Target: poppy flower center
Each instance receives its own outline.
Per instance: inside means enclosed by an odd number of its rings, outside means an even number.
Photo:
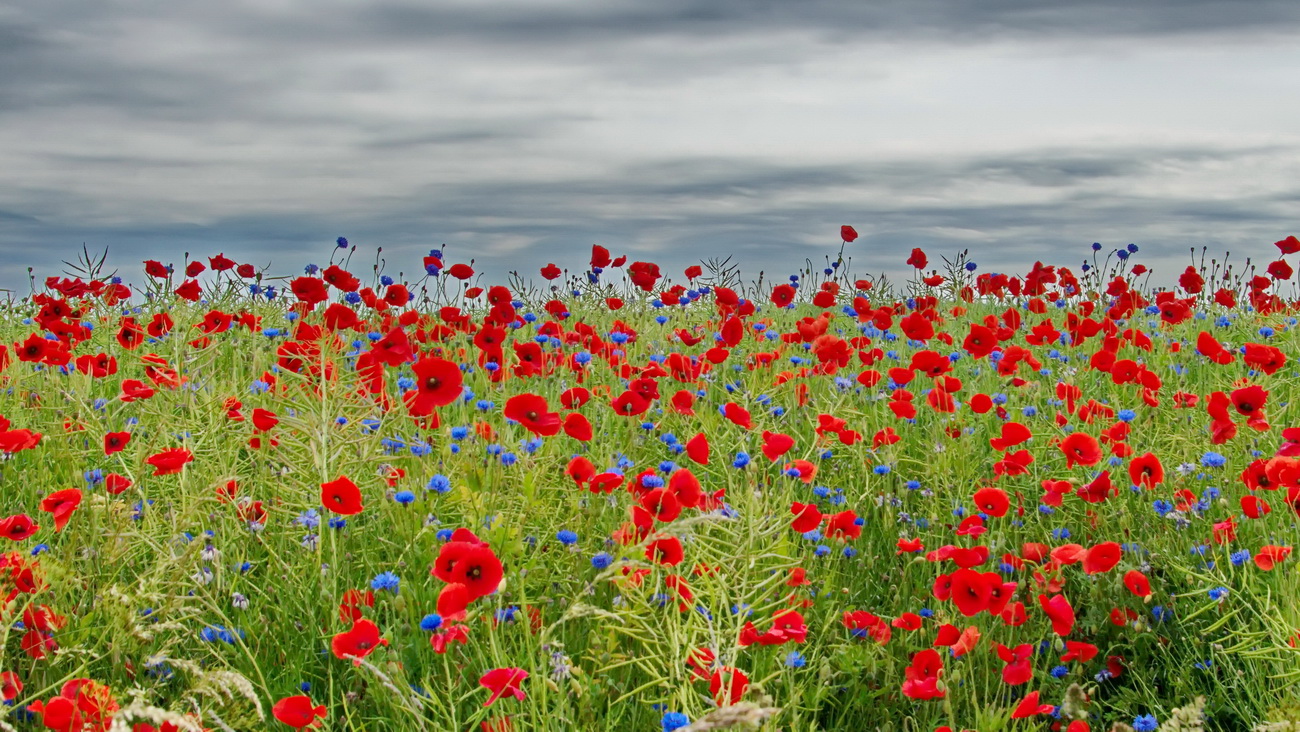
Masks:
[[[536,421],[538,417],[538,413],[535,411],[529,411],[524,414],[530,421]]]
[[[431,377],[425,381],[425,385],[427,389],[432,390],[436,390],[440,385],[441,381],[437,378]]]

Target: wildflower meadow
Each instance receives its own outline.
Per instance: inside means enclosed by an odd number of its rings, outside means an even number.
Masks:
[[[1234,263],[1193,251],[1184,271],[1152,273],[1136,247],[1081,246],[1067,264],[1037,262],[1014,273],[985,272],[970,254],[910,252],[911,278],[868,274],[886,265],[845,225],[821,258],[752,279],[729,260],[705,260],[678,273],[595,246],[590,258],[492,280],[444,249],[390,271],[376,249],[327,241],[316,264],[263,268],[218,254],[114,269],[87,251],[64,276],[33,277],[30,295],[9,300],[0,323],[0,614],[0,730],[219,730],[634,731],[711,730],[1291,730],[1300,729],[1300,576],[1294,549],[1300,505],[1300,350],[1295,235],[1278,241],[1272,263]]]

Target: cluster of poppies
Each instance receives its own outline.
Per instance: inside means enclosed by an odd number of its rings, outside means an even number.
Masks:
[[[592,687],[647,701],[672,730],[687,717],[662,705],[692,698],[722,708],[752,698],[750,674],[771,694],[802,688],[769,680],[801,671],[815,652],[838,691],[813,702],[830,721],[854,680],[835,674],[833,657],[889,659],[897,674],[869,689],[884,709],[954,723],[952,677],[999,679],[996,697],[975,700],[1016,720],[1061,715],[1055,702],[1068,679],[1109,688],[1129,683],[1138,664],[1160,662],[1176,629],[1194,645],[1224,627],[1239,588],[1278,594],[1300,511],[1300,427],[1284,424],[1298,303],[1286,295],[1300,241],[1288,236],[1261,274],[1189,266],[1173,288],[1148,289],[1133,244],[1079,270],[1037,262],[1021,276],[979,270],[963,257],[941,274],[921,248],[908,253],[907,295],[843,271],[843,258],[758,291],[692,265],[676,283],[658,266],[595,247],[582,273],[541,266],[545,290],[515,293],[435,250],[421,260],[428,281],[400,282],[378,272],[370,283],[333,261],[272,286],[257,267],[220,255],[178,266],[146,260],[148,301],[136,306],[121,281],[50,277],[11,320],[0,353],[6,417],[0,416],[0,453],[22,476],[48,472],[78,485],[29,480],[6,494],[0,536],[23,546],[0,555],[0,595],[23,667],[0,671],[4,701],[53,730],[107,729],[121,708],[106,682],[56,676],[63,643],[88,618],[110,577],[73,577],[104,541],[154,533],[136,549],[165,563],[196,544],[193,598],[216,600],[222,550],[343,577],[327,594],[320,648],[296,667],[320,677],[441,660],[478,679],[484,707],[524,700],[531,675],[549,661],[554,704],[575,665],[605,658]],[[272,672],[268,684],[279,691],[270,716],[293,729],[322,727],[333,704],[365,703],[354,697],[314,701],[305,682]],[[553,598],[569,593],[590,603],[566,652],[546,634],[547,658],[501,659],[538,646],[506,635],[516,622],[532,636],[561,625]],[[1275,659],[1300,644],[1300,632],[1281,618],[1240,631],[1252,642],[1216,644],[1220,664],[1248,646],[1253,659]],[[635,659],[649,646],[706,695],[669,694]],[[428,567],[433,580],[396,598],[404,578],[386,571],[364,585],[362,559]],[[198,653],[219,654],[245,637],[210,618]],[[157,625],[158,648],[187,648],[174,631],[216,605],[196,601],[182,621]],[[665,639],[626,631],[636,612],[672,619]],[[265,635],[254,652],[276,659],[294,651],[287,636]],[[744,518],[750,555],[712,526]],[[323,520],[337,549],[335,567],[318,567]],[[209,365],[222,348],[239,349],[223,382]],[[1061,719],[1056,728],[1085,732],[1096,719]],[[483,730],[511,729],[510,714],[483,720]],[[255,601],[237,591],[228,602],[240,612]],[[302,454],[319,461],[320,473],[298,470]],[[149,624],[164,610],[139,609]],[[551,571],[521,571],[523,559]]]

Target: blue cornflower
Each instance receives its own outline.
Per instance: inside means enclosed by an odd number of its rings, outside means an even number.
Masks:
[[[787,667],[796,668],[803,668],[806,664],[806,660],[798,651],[792,651],[786,655],[784,663]]]
[[[1220,587],[1211,588],[1208,592],[1210,599],[1217,601],[1229,594],[1229,590],[1227,587],[1219,586]]]
[[[400,578],[394,573],[390,571],[386,571],[376,576],[371,583],[371,589],[378,591],[388,590],[396,594],[399,590]]]
[[[1201,459],[1201,464],[1206,467],[1221,467],[1226,464],[1226,459],[1223,455],[1213,452],[1206,452]]]
[[[557,532],[556,537],[558,541],[565,545],[571,545],[577,542],[579,538],[575,532],[566,529]]]
[[[1135,732],[1154,732],[1158,726],[1158,721],[1154,715],[1143,715],[1135,718],[1132,725]]]
[[[595,555],[591,559],[591,563],[597,570],[602,570],[612,565],[613,557],[604,551]]]
[[[673,732],[690,724],[690,719],[686,714],[679,712],[668,712],[663,715],[661,722],[663,732]]]
[[[437,614],[428,614],[420,621],[420,628],[427,632],[433,632],[442,626],[443,620],[441,616]]]
[[[441,493],[448,493],[451,489],[451,485],[448,477],[441,474],[436,474],[430,478],[426,486],[426,490],[432,490]]]

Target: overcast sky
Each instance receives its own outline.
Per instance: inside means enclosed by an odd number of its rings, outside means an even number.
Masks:
[[[510,268],[531,271],[549,261],[581,269],[593,243],[679,271],[702,257],[733,255],[747,273],[789,273],[803,259],[835,254],[840,224],[856,226],[855,266],[900,271],[912,245],[938,257],[968,248],[983,270],[1023,271],[1036,259],[1077,266],[1094,240],[1110,248],[1137,242],[1141,259],[1173,276],[1192,246],[1270,260],[1274,241],[1300,232],[1300,4],[1294,0],[1096,0],[1054,3],[1019,0],[835,0],[450,1],[234,0],[206,4],[171,0],[21,0],[0,5],[0,287],[26,287],[26,267],[52,275],[86,243],[138,282],[145,257],[180,263],[183,252],[226,255],[284,275],[327,258],[338,235],[358,245],[363,272],[381,245],[390,272],[418,273],[426,250],[445,244],[449,261],[469,260],[500,282]]]

